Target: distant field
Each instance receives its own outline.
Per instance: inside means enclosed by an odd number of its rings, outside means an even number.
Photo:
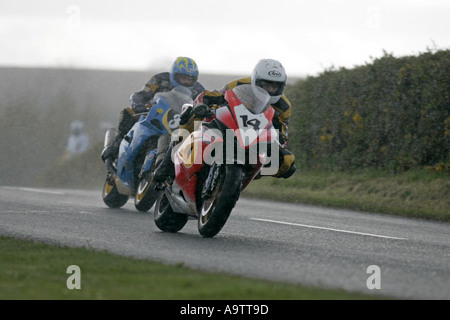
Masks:
[[[93,143],[103,141],[106,128],[117,125],[120,110],[129,105],[129,98],[132,93],[141,90],[147,81],[156,71],[145,70],[141,72],[131,71],[86,70],[68,69],[14,68],[0,67],[0,136],[4,138],[0,140],[0,184],[17,185],[29,185],[39,172],[59,161],[63,154],[71,122],[76,119],[84,121]],[[208,89],[219,89],[226,83],[243,75],[218,75],[200,74],[199,80]]]

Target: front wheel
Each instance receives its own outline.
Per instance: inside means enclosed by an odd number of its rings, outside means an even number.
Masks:
[[[161,191],[156,190],[157,183],[152,179],[152,172],[151,170],[146,173],[143,176],[140,180],[135,197],[135,205],[136,209],[143,212],[147,212],[153,205],[157,199],[161,192]]]
[[[174,212],[165,193],[162,193],[157,202],[155,206],[154,216],[154,220],[156,225],[161,231],[174,233],[179,231],[184,227],[188,220],[188,216],[187,215]]]
[[[201,235],[206,238],[211,238],[218,234],[225,224],[240,195],[242,184],[243,170],[242,166],[236,165],[225,165],[214,188],[207,199],[203,199],[200,216],[198,220],[198,230]]]
[[[121,194],[119,193],[116,185],[113,178],[109,176],[105,179],[105,181],[102,192],[102,197],[104,202],[108,207],[113,208],[120,208],[125,205],[129,198],[129,196],[127,195]]]

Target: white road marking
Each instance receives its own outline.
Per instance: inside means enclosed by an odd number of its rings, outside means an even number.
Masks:
[[[406,240],[408,239],[404,238],[388,236],[374,234],[359,232],[351,231],[338,229],[323,227],[309,225],[293,223],[280,221],[265,219],[253,218],[249,218],[252,220],[268,222],[280,224],[290,225],[303,227],[316,229],[327,230],[331,231],[347,233],[354,234],[369,236],[381,238],[393,239],[398,240]]]
[[[53,212],[38,210],[29,210],[11,211],[12,210],[5,211],[1,210],[0,213],[16,214],[20,214],[37,213],[50,214]]]
[[[8,189],[12,189],[24,191],[41,193],[54,194],[60,195],[64,195],[64,192],[47,190],[43,189],[30,188],[22,187],[11,187],[5,186],[1,188]]]

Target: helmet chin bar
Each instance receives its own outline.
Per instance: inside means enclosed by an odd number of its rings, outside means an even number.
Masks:
[[[281,82],[273,81],[262,79],[257,79],[255,82],[256,85],[264,89],[262,85],[261,86],[261,82],[274,83],[275,83],[279,86],[277,90],[276,91],[271,93],[269,91],[268,94],[272,97],[277,97],[275,102],[277,102],[281,96],[284,90],[285,86],[285,82]],[[272,98],[271,101],[273,100]],[[272,105],[272,102],[271,103]]]

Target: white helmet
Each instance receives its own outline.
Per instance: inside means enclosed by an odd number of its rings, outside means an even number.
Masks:
[[[276,60],[270,59],[261,59],[256,65],[254,69],[251,77],[251,81],[252,85],[261,86],[261,80],[270,83],[276,83],[279,85],[279,89],[274,93],[269,94],[271,95],[270,104],[274,104],[281,98],[287,79],[286,71],[280,62]]]

